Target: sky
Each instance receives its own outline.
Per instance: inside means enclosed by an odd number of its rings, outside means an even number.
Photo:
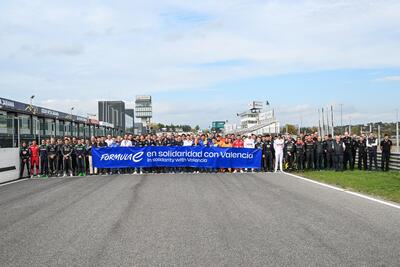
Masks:
[[[68,112],[72,106],[77,115],[97,113],[97,100],[124,100],[128,108],[133,108],[135,95],[148,94],[153,96],[154,122],[197,125],[206,128],[215,120],[228,120],[231,124],[238,121],[236,114],[245,110],[252,100],[269,101],[280,123],[318,125],[318,108],[334,106],[336,122],[338,124],[340,105],[343,105],[343,123],[364,123],[372,121],[396,121],[396,111],[400,106],[400,0],[338,0],[334,1],[298,0],[263,1],[259,0],[226,0],[112,1],[41,1],[1,0],[0,8],[0,96],[27,103],[31,94],[36,95],[34,104]]]

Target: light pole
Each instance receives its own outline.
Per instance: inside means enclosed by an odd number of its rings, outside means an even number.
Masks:
[[[34,132],[34,136],[36,140],[36,137],[39,131],[39,135],[38,140],[40,145],[40,129],[39,130],[38,132],[38,123],[37,118],[36,120],[33,116],[31,121],[32,123],[32,129]],[[33,108],[33,100],[35,97],[35,95],[32,95],[30,98],[30,104],[29,108],[30,108],[32,113],[35,114],[35,112]],[[40,124],[39,123],[39,128],[40,128]]]
[[[334,114],[333,105],[331,105],[331,119],[332,127],[331,132],[332,130],[332,135],[333,137],[335,133],[334,118]]]
[[[342,132],[343,124],[343,104],[340,104],[340,108],[341,122],[341,130]]]
[[[349,124],[349,133],[351,136],[352,126],[351,117],[350,115]]]
[[[70,133],[72,137],[73,135],[73,116],[72,118],[74,107],[71,107],[70,115],[71,119],[70,126]]]
[[[33,100],[35,97],[35,95],[32,95],[30,98],[30,106],[34,105],[33,104]]]
[[[400,152],[399,136],[399,109],[396,109],[396,136],[397,148],[397,152]]]

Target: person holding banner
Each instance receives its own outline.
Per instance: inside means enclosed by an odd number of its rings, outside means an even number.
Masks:
[[[254,149],[255,147],[255,136],[253,135],[246,137],[243,143],[243,147],[245,148]],[[254,172],[254,169],[251,169],[251,172]],[[246,167],[246,172],[249,171]]]

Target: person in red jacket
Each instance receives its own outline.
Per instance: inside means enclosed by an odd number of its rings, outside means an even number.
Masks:
[[[40,175],[39,174],[39,164],[40,160],[39,153],[39,146],[37,146],[36,141],[33,141],[31,146],[29,148],[31,156],[31,177],[33,177],[34,173],[34,169],[36,169],[36,176]]]
[[[237,137],[232,144],[232,147],[237,148],[243,148],[244,146],[244,141],[240,138],[242,137],[238,136]]]
[[[244,146],[244,142],[242,138],[238,135],[237,137],[232,144],[232,147],[235,148],[243,148]],[[236,169],[235,168],[234,173],[237,173],[239,170],[242,174],[244,172],[243,169]]]

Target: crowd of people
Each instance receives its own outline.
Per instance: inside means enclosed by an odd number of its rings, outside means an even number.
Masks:
[[[110,136],[104,137],[93,137],[89,140],[71,138],[42,140],[39,146],[34,139],[30,144],[22,143],[20,154],[21,163],[20,168],[20,177],[75,176],[121,174],[142,174],[146,172],[168,173],[175,172],[237,172],[254,171],[263,172],[320,170],[333,170],[337,171],[354,170],[357,157],[357,166],[359,170],[379,170],[377,156],[378,146],[382,152],[380,169],[388,172],[392,143],[387,134],[383,140],[378,140],[374,134],[355,136],[350,136],[347,132],[343,135],[328,135],[321,137],[318,133],[302,134],[294,138],[290,134],[282,135],[238,135],[230,134],[225,136],[217,134],[178,134],[144,135],[137,136],[129,135],[114,137]],[[202,146],[228,148],[251,148],[262,149],[262,159],[260,163],[260,169],[255,170],[237,169],[218,169],[172,168],[135,168],[113,169],[98,169],[93,166],[92,157],[92,149],[104,147],[143,147],[145,146]]]

